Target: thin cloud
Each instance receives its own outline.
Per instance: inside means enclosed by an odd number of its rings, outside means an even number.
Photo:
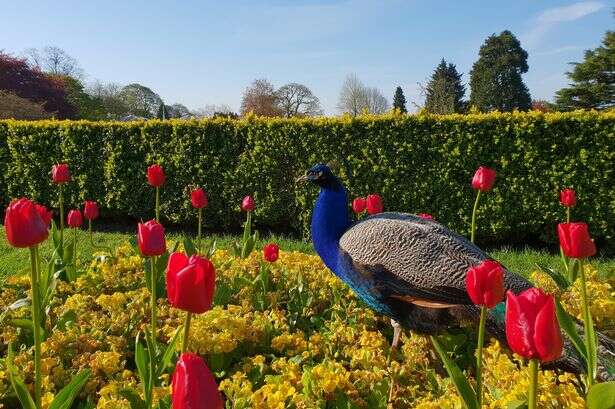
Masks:
[[[561,54],[580,50],[583,47],[570,45],[569,46],[565,46],[559,47],[549,50],[542,51],[533,53],[534,56],[547,56]]]
[[[523,43],[527,48],[532,49],[538,45],[547,32],[548,32],[555,26],[561,23],[575,21],[594,13],[605,7],[603,3],[596,1],[582,1],[566,6],[558,7],[545,10],[536,17],[534,25],[531,30],[521,37]]]

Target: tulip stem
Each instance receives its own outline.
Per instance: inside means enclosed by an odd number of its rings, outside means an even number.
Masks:
[[[34,342],[34,361],[35,380],[34,387],[36,408],[41,408],[41,386],[42,382],[41,371],[41,338],[40,315],[40,299],[39,278],[39,274],[37,266],[38,262],[38,247],[36,245],[30,247],[31,271],[31,286],[32,308],[32,314]]]
[[[593,326],[591,314],[588,303],[587,296],[586,281],[585,277],[584,264],[582,259],[579,259],[579,273],[582,301],[582,307],[586,352],[587,357],[586,361],[587,365],[587,384],[588,390],[594,383],[594,369],[595,367],[594,356],[592,352],[595,349],[592,347],[590,348],[594,341],[591,335],[593,332]]]
[[[482,390],[482,363],[483,347],[485,335],[485,327],[487,312],[487,306],[481,306],[480,320],[478,332],[478,339],[476,353],[476,377],[477,387],[476,392],[478,403],[479,408],[481,407],[483,395]]]
[[[471,227],[471,242],[474,243],[475,241],[476,222],[476,218],[478,207],[479,200],[481,195],[481,190],[477,190],[477,193],[474,205],[472,214]]]
[[[189,310],[186,315],[184,326],[184,330],[182,348],[182,353],[183,353],[187,352],[188,348],[188,344],[190,327],[192,314]]]
[[[567,207],[567,223],[570,223],[571,217],[571,208],[569,207]]]
[[[59,189],[59,200],[60,222],[60,235],[59,242],[60,254],[59,254],[62,259],[64,258],[64,237],[63,233],[64,227],[64,211],[63,188],[63,184],[61,183],[58,185]]]
[[[202,226],[202,208],[198,208],[198,225],[197,244],[197,253],[201,255],[201,246]]]
[[[156,191],[155,208],[155,214],[156,222],[159,222],[159,215],[160,197],[160,188],[158,187],[156,187]]]
[[[563,251],[563,249],[560,244],[560,252],[565,269],[568,274],[571,284],[573,280],[570,273],[570,263],[568,259],[565,255]],[[571,215],[571,211],[570,207],[566,207],[566,222],[570,224]]]
[[[529,374],[529,384],[528,409],[536,409],[537,396],[538,370],[538,359],[531,359],[529,362],[529,368],[528,366]]]
[[[73,259],[72,261],[75,268],[76,270],[76,263],[77,255],[76,257],[77,249],[77,228],[73,228],[74,232],[73,251]]]
[[[156,308],[157,304],[156,289],[156,281],[157,281],[155,257],[150,257],[151,279],[151,297],[150,301],[151,313],[151,326],[152,338],[155,343],[156,337],[156,327],[157,313]]]

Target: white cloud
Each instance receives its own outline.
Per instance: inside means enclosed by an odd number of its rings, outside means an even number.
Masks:
[[[531,50],[537,46],[547,32],[557,25],[565,22],[569,22],[577,20],[594,13],[605,7],[603,3],[596,1],[582,1],[566,6],[558,7],[545,10],[535,18],[534,25],[532,29],[520,37],[525,47]]]
[[[532,53],[533,56],[547,56],[568,53],[582,49],[583,48],[579,46],[569,45],[570,46],[566,46],[558,47],[553,49],[535,52]]]

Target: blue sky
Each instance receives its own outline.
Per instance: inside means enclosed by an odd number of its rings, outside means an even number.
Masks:
[[[529,54],[529,71],[524,78],[534,99],[551,99],[555,91],[565,85],[569,61],[581,61],[584,49],[597,47],[607,29],[613,29],[612,4],[605,0],[591,1],[512,0],[504,1],[452,0],[448,1],[368,0],[172,1],[105,1],[87,0],[37,1],[6,2],[0,15],[0,49],[18,55],[28,47],[59,46],[79,61],[90,81],[96,79],[124,84],[138,82],[151,88],[162,96],[166,103],[180,102],[193,109],[210,104],[226,104],[238,111],[243,90],[255,78],[267,78],[277,87],[289,82],[299,82],[309,86],[320,99],[326,113],[335,115],[339,89],[347,74],[355,72],[366,85],[378,87],[391,101],[395,86],[402,86],[413,111],[412,102],[423,103],[417,83],[424,83],[442,57],[454,63],[466,81],[481,44],[488,35],[509,29],[518,37]]]

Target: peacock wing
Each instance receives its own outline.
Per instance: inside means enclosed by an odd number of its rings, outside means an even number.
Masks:
[[[366,280],[370,280],[374,290],[379,292],[381,296],[397,298],[418,305],[436,308],[445,308],[454,305],[472,304],[465,289],[465,279],[467,271],[470,267],[479,264],[488,257],[482,250],[463,237],[451,231],[440,223],[409,214],[399,213],[383,213],[370,217],[354,225],[340,238],[339,246],[352,265],[352,268]]]

